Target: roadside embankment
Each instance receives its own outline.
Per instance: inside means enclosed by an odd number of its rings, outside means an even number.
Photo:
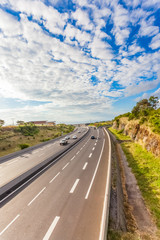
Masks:
[[[140,145],[134,142],[130,137],[125,135],[120,131],[110,128],[109,130],[117,137],[115,138],[112,134],[112,143],[114,146],[115,151],[112,164],[112,192],[117,191],[111,196],[115,199],[112,201],[111,199],[111,210],[110,217],[109,240],[114,239],[114,240],[118,239],[149,240],[153,240],[160,239],[159,231],[160,227],[160,158],[150,153]],[[119,205],[121,209],[116,214],[120,214],[126,221],[126,230],[117,222],[119,217],[113,218],[113,213],[115,210],[112,206],[113,202],[120,201],[120,199],[123,199],[123,204]],[[119,181],[122,183],[123,196],[121,191],[115,189],[122,189],[119,187]],[[119,195],[115,197],[116,193]],[[116,179],[120,177],[120,180]],[[118,208],[118,202],[117,205],[117,210]]]

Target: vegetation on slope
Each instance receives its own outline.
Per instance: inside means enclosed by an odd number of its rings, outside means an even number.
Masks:
[[[88,126],[90,126],[93,127],[91,126],[96,127],[103,127],[107,126],[112,125],[112,121],[101,121],[99,122],[92,123]]]
[[[144,124],[144,123],[149,126],[152,130],[153,132],[160,133],[160,108],[157,109],[158,103],[159,103],[158,98],[158,97],[151,96],[149,99],[144,99],[138,102],[137,102],[136,106],[131,110],[133,111],[115,117],[114,121],[116,121],[118,127],[119,123],[119,119],[123,117],[128,117],[128,120],[138,119],[139,120],[139,124]]]
[[[116,135],[117,139],[122,140],[122,141],[121,145],[126,156],[130,167],[132,168],[133,173],[134,173],[138,183],[140,189],[147,206],[150,210],[155,221],[159,229],[160,229],[160,157],[155,157],[152,153],[148,152],[139,145],[130,140],[131,141],[125,141],[130,139],[128,138],[130,137],[123,135],[119,130],[119,132],[116,130],[112,128],[108,129],[115,135]]]
[[[1,127],[0,130],[0,156],[3,156],[8,154],[22,149],[26,147],[33,146],[42,142],[44,142],[53,139],[62,135],[68,134],[68,133],[73,131],[75,126],[71,125],[59,124],[60,125],[52,126],[43,126],[25,125],[20,126],[16,127]]]

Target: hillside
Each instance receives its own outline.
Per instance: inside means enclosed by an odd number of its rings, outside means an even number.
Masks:
[[[151,152],[157,156],[159,156],[160,154],[160,108],[157,109],[157,105],[159,104],[158,98],[152,96],[148,99],[144,99],[138,102],[137,102],[136,106],[132,109],[131,113],[126,113],[122,115],[116,116],[113,122],[113,128],[117,130],[126,135],[130,135],[131,139],[143,146],[146,150]]]
[[[38,127],[33,125],[23,126],[3,127],[0,128],[0,156],[3,156],[13,152],[18,151],[26,147],[33,146],[42,142],[44,142],[55,138],[73,131],[74,130],[74,126],[70,125],[60,124],[59,125],[53,126],[40,126]]]

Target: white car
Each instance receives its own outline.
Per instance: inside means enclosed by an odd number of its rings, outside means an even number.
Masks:
[[[73,139],[77,139],[77,136],[75,135],[71,138]]]
[[[65,139],[68,140],[71,138],[68,136],[66,136]]]

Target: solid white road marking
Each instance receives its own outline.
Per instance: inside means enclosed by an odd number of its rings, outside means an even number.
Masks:
[[[92,151],[96,150],[95,149],[95,147],[93,147]]]
[[[85,170],[88,164],[88,162],[86,162],[83,167],[82,169]]]
[[[48,230],[46,234],[43,239],[44,240],[48,240],[50,237],[58,222],[60,218],[59,216],[56,216]]]
[[[5,228],[0,232],[0,237],[11,225],[12,224],[13,224],[20,215],[18,214]]]
[[[70,193],[73,193],[79,181],[79,179],[77,179],[74,184],[70,191]]]
[[[69,161],[62,169],[63,170],[69,165]]]
[[[45,186],[33,199],[29,202],[28,206],[30,206],[31,205],[34,200],[35,202],[35,200],[46,188]]]
[[[89,158],[91,158],[92,154],[93,153],[90,153]]]
[[[57,175],[53,177],[51,181],[48,183],[52,183],[55,179],[60,173],[61,172],[57,173]]]
[[[105,130],[106,133],[108,137],[109,141],[109,150],[108,167],[107,174],[106,185],[104,201],[103,205],[103,209],[101,223],[99,238],[99,240],[103,240],[104,238],[106,226],[106,218],[108,217],[107,214],[107,208],[109,205],[110,198],[109,197],[110,189],[109,191],[110,186],[111,182],[110,184],[111,178],[111,144],[110,137],[107,131]]]
[[[90,191],[94,181],[97,171],[99,166],[103,151],[104,147],[105,140],[104,139],[102,149],[100,155],[96,168],[93,176],[88,190],[86,195],[85,198],[86,200],[88,198]]]

